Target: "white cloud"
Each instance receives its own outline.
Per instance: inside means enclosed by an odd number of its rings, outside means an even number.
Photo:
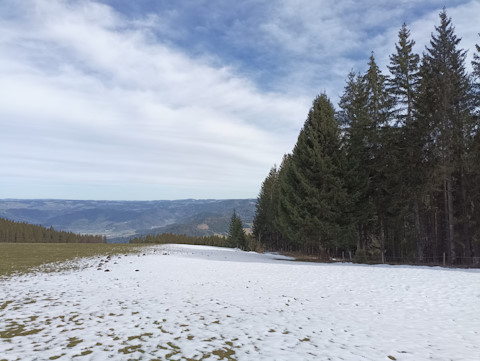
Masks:
[[[254,197],[270,166],[292,146],[308,104],[303,98],[292,98],[285,95],[262,93],[250,82],[237,76],[228,68],[217,68],[154,41],[143,25],[138,27],[139,19],[131,22],[116,13],[109,7],[88,1],[76,2],[38,0],[6,3],[16,9],[20,16],[13,20],[1,20],[0,32],[5,35],[1,40],[1,54],[9,54],[0,61],[2,84],[0,91],[0,110],[1,134],[0,167],[9,179],[31,180],[32,186],[38,181],[64,182],[80,188],[87,183],[107,184],[111,182],[135,189],[145,184],[158,184],[158,191],[152,194],[142,194],[141,198],[171,198],[178,188],[184,188],[184,197]],[[10,184],[0,196],[21,196],[23,191]],[[131,194],[118,194],[117,198],[131,198]]]
[[[264,7],[264,12],[248,19],[232,17],[232,23],[223,36],[243,55],[253,48],[259,64],[270,64],[276,69],[250,67],[248,59],[227,61],[209,47],[181,48],[176,39],[187,39],[191,31],[201,31],[202,24],[185,24],[174,10],[131,17],[93,0],[3,0],[0,4],[0,151],[0,197],[35,197],[118,198],[139,199],[193,197],[201,198],[254,197],[270,166],[281,161],[282,155],[292,149],[313,97],[325,90],[335,103],[342,92],[346,76],[351,69],[365,71],[371,50],[384,70],[397,38],[398,29],[405,20],[410,27],[420,53],[438,22],[438,13],[443,5],[434,0],[366,1],[361,3],[347,0],[313,2],[306,0],[280,0]],[[480,2],[457,0],[445,3],[465,49],[479,42],[476,14],[480,13]],[[212,12],[213,21],[230,8],[221,5],[218,14]],[[242,15],[249,8],[256,9],[254,1],[242,7]],[[254,83],[259,79],[267,79],[268,85]],[[208,10],[215,11],[215,3],[209,3]]]
[[[345,0],[327,0],[316,2],[305,0],[280,0],[270,18],[261,27],[266,43],[273,47],[278,47],[286,57],[292,59],[291,72],[284,83],[297,85],[310,92],[317,87],[318,91],[327,90],[334,101],[338,101],[338,96],[342,93],[345,79],[351,69],[362,72],[366,70],[370,52],[374,51],[377,61],[385,73],[389,59],[389,55],[394,52],[398,31],[404,21],[412,28],[412,37],[417,41],[417,51],[421,53],[428,42],[431,34],[438,23],[438,14],[445,4],[448,13],[453,19],[458,36],[463,37],[461,46],[467,49],[473,49],[473,44],[479,40],[477,34],[480,30],[476,14],[480,14],[480,2],[476,0],[455,0],[440,3],[436,0],[403,0],[394,2],[387,0],[370,0],[361,2]]]

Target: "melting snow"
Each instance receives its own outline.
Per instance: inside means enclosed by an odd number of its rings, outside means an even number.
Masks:
[[[480,360],[480,271],[400,266],[370,266],[346,264],[318,264],[290,262],[277,255],[251,253],[212,247],[166,245],[149,247],[145,254],[81,260],[83,270],[29,274],[0,279],[0,360],[107,360],[202,360],[383,360]]]

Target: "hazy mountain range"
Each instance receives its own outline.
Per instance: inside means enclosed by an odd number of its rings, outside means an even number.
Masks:
[[[170,201],[101,201],[79,200],[32,200],[2,199],[0,203],[0,217],[12,220],[41,225],[47,227],[53,226],[56,230],[64,230],[78,233],[101,234],[110,239],[140,235],[170,232],[174,233],[192,235],[201,235],[224,234],[228,231],[229,221],[234,209],[244,222],[244,227],[250,228],[254,217],[256,200],[252,199],[220,200],[195,200],[191,199]]]

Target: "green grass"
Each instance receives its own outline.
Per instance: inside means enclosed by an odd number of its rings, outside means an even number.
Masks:
[[[101,255],[111,255],[133,253],[139,252],[145,247],[141,245],[125,244],[111,244],[49,243],[0,243],[0,276],[7,276],[16,273],[22,273],[32,271],[37,267],[46,265],[46,271],[54,271],[61,267],[60,263],[77,258],[90,257]]]

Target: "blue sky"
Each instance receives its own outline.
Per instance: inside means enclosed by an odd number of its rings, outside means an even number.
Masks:
[[[405,21],[411,29],[417,52],[422,53],[437,23],[439,11],[445,4],[470,59],[479,33],[480,1],[414,1],[280,0],[264,1],[190,0],[184,1],[114,0],[0,0],[0,198],[43,198],[143,200],[193,198],[255,198],[270,167],[292,149],[314,97],[325,90],[336,106],[349,70],[364,72],[372,50],[384,73],[400,27]]]

